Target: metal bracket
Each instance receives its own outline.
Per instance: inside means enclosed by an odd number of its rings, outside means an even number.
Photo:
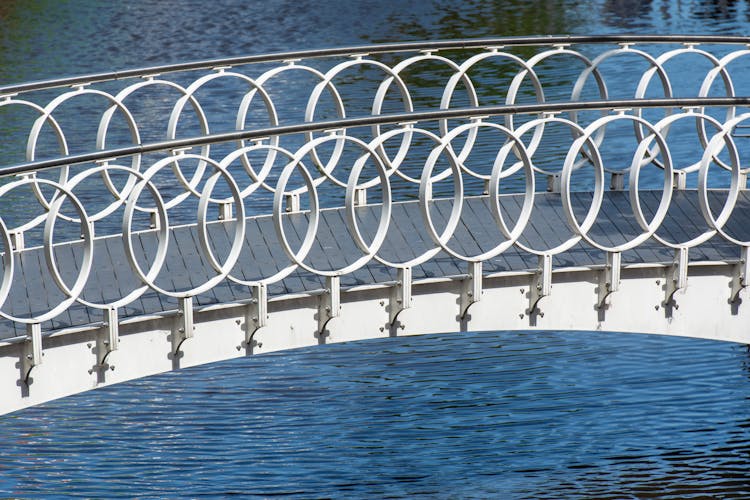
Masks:
[[[287,213],[292,212],[298,212],[301,210],[301,206],[300,197],[299,193],[286,194],[285,198],[286,202],[286,206],[285,210]]]
[[[218,220],[233,220],[233,203],[228,202],[226,203],[219,203],[219,211]]]
[[[740,292],[750,284],[750,263],[748,259],[748,251],[749,247],[743,246],[741,249],[740,261],[734,266],[732,282],[732,290],[730,300],[731,303],[735,303],[738,301]]]
[[[156,211],[153,211],[149,213],[150,220],[149,228],[152,229],[156,229],[156,230],[160,229],[160,219]]]
[[[97,337],[97,367],[103,369],[110,368],[106,361],[107,356],[113,351],[117,350],[119,346],[119,323],[118,312],[116,308],[111,308],[104,311],[104,317],[103,326]]]
[[[19,251],[25,249],[24,234],[21,230],[16,232],[9,233],[10,240],[14,251]]]
[[[321,295],[318,310],[318,333],[319,339],[323,339],[327,334],[325,329],[326,325],[330,319],[340,316],[340,276],[330,276],[326,278],[326,291]]]
[[[468,262],[468,276],[462,282],[462,290],[460,300],[460,317],[464,318],[470,305],[480,300],[483,292],[482,273],[482,262]]]
[[[172,334],[172,351],[174,355],[177,355],[183,342],[188,339],[193,337],[194,331],[194,325],[193,304],[192,297],[183,297],[179,299],[180,308],[175,323]]]
[[[619,289],[621,269],[621,252],[607,252],[606,259],[607,259],[605,267],[600,275],[598,290],[598,309],[606,309],[610,303],[608,299],[611,294]]]
[[[389,326],[392,334],[400,325],[403,330],[404,326],[399,321],[397,324],[397,318],[400,312],[411,307],[412,303],[412,267],[398,268],[398,279],[396,285],[392,287],[390,293],[389,316]]]
[[[21,365],[23,381],[26,385],[29,385],[29,375],[34,367],[41,364],[43,355],[42,348],[41,325],[40,323],[27,324],[27,334],[26,341],[23,345],[21,359]]]
[[[683,247],[675,250],[675,259],[672,265],[667,268],[665,300],[664,306],[674,305],[675,308],[680,308],[674,302],[674,294],[679,290],[683,290],[687,287],[688,273],[688,247]]]
[[[257,330],[267,325],[268,317],[268,302],[267,289],[266,285],[261,283],[252,287],[253,291],[253,298],[246,308],[245,315],[245,341],[243,347],[247,348],[255,346],[253,336]]]
[[[424,198],[425,196],[425,201],[431,201],[433,198],[433,194],[432,181],[428,180],[425,187]]]
[[[547,176],[547,192],[556,193],[561,193],[561,176],[559,173],[555,173]]]
[[[530,301],[527,313],[530,316],[538,312],[538,304],[541,299],[551,294],[552,280],[552,256],[548,254],[539,255],[539,262],[537,271],[534,276],[529,295]]]
[[[363,206],[367,205],[367,188],[356,188],[354,192],[354,198],[353,202],[354,206]]]
[[[612,172],[611,174],[610,189],[616,191],[620,191],[624,190],[625,186],[625,174],[621,172]]]
[[[673,185],[675,190],[686,190],[686,182],[687,176],[685,171],[677,170],[673,172],[674,185]]]

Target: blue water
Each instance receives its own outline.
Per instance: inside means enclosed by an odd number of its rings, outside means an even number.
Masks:
[[[11,496],[79,495],[89,497],[215,497],[231,495],[375,498],[413,496],[446,498],[467,497],[669,497],[749,495],[750,409],[749,356],[744,346],[698,340],[628,334],[538,332],[528,333],[490,332],[389,339],[317,347],[265,355],[165,374],[61,400],[4,417],[0,439],[3,443],[0,490]]]
[[[440,335],[326,346],[253,357],[167,374],[103,389],[0,417],[0,497],[222,497],[232,495],[323,497],[536,498],[750,497],[750,419],[748,354],[745,346],[672,337],[574,332],[487,332]],[[750,26],[747,2],[649,1],[634,2],[565,0],[508,3],[487,1],[361,2],[155,0],[104,4],[98,1],[4,0],[0,5],[0,83],[197,59],[357,43],[501,35],[622,32],[747,34]]]

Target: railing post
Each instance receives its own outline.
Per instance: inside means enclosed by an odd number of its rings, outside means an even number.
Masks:
[[[367,205],[367,188],[356,188],[354,192],[354,198],[353,202],[354,206],[363,206]]]
[[[219,206],[219,211],[218,220],[231,220],[233,217],[233,202],[228,202],[226,203],[221,203]]]
[[[547,176],[547,192],[556,193],[561,193],[561,176],[558,172]]]
[[[156,211],[152,211],[149,215],[150,221],[149,228],[157,230],[160,229],[160,220]]]
[[[25,249],[24,233],[21,231],[17,231],[15,232],[10,232],[9,234],[12,247],[14,251],[19,251]]]
[[[288,213],[293,212],[298,212],[301,210],[301,206],[300,197],[299,193],[294,192],[290,194],[285,195],[286,205],[285,211]]]
[[[686,190],[686,180],[687,176],[684,171],[676,170],[674,173],[674,190]]]
[[[611,175],[610,189],[616,191],[621,191],[625,189],[625,174],[621,172],[612,172]]]

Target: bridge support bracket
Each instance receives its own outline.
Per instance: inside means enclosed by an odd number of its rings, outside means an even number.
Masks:
[[[602,310],[608,308],[610,295],[619,289],[621,270],[621,252],[608,252],[605,267],[600,274],[598,290],[598,300],[597,309]]]
[[[330,319],[340,316],[340,276],[330,276],[326,278],[326,291],[321,295],[318,308],[318,335],[319,341],[323,342],[328,333],[326,331],[326,326]]]
[[[192,297],[183,297],[179,299],[179,306],[178,315],[175,321],[175,325],[172,332],[172,353],[175,359],[178,357],[182,343],[186,340],[193,337],[195,327],[194,326],[193,303]]]
[[[538,304],[541,299],[551,294],[552,280],[552,256],[548,254],[539,255],[539,263],[537,271],[534,276],[531,288],[529,294],[529,309],[525,312],[531,317],[540,314],[543,318],[543,315],[538,308]]]
[[[261,328],[267,325],[268,321],[268,301],[267,288],[265,284],[261,284],[253,286],[253,299],[247,306],[245,312],[245,340],[240,348],[251,349],[255,347],[261,347],[261,344],[253,339],[254,334]]]
[[[730,299],[730,303],[738,303],[740,292],[746,288],[750,283],[750,263],[748,257],[748,253],[749,247],[743,246],[741,249],[741,254],[739,262],[734,266],[732,282],[732,290]]]
[[[110,353],[118,349],[119,345],[119,320],[118,313],[116,308],[110,308],[103,311],[103,324],[97,334],[96,345],[96,350],[97,362],[89,372],[91,374],[95,372],[103,373],[108,369],[114,369],[114,367],[109,365],[106,361]]]
[[[474,303],[479,301],[483,292],[482,273],[482,262],[468,262],[468,275],[463,281],[460,302],[460,318],[465,318],[469,307]]]
[[[675,258],[673,264],[667,268],[667,273],[665,287],[665,296],[664,307],[671,312],[671,308],[680,309],[674,298],[675,294],[680,290],[684,291],[687,286],[688,276],[688,247],[681,247],[675,251]]]
[[[396,284],[392,287],[390,292],[389,315],[389,321],[388,325],[390,330],[391,335],[395,335],[398,328],[404,329],[405,325],[401,324],[397,319],[398,315],[404,310],[412,306],[412,267],[398,268],[397,280]]]
[[[41,323],[33,323],[27,325],[27,336],[25,341],[21,350],[21,360],[22,382],[28,386],[31,382],[29,376],[34,367],[41,364],[43,355],[42,348]]]

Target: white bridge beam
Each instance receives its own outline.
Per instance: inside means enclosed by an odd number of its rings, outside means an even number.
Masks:
[[[332,316],[325,326],[325,343],[367,339],[392,335],[410,335],[470,330],[474,331],[542,329],[549,330],[586,330],[604,333],[608,331],[654,333],[750,343],[750,307],[731,302],[728,291],[737,280],[735,265],[716,264],[689,267],[691,286],[681,290],[679,309],[667,311],[664,306],[665,287],[664,275],[673,271],[671,266],[625,266],[621,269],[618,291],[608,297],[609,305],[606,315],[599,314],[601,269],[557,269],[553,271],[555,291],[544,298],[544,316],[536,317],[534,326],[526,312],[529,306],[526,288],[537,277],[527,272],[483,277],[468,283],[466,278],[411,284],[411,301],[398,314],[399,328],[393,331],[383,327],[384,304],[394,298],[390,287],[366,287],[341,291],[337,311],[334,288],[330,297],[318,294],[270,299],[265,307],[264,293],[258,293],[259,305],[240,304],[194,310],[191,322],[188,300],[183,301],[184,310],[180,316],[151,317],[119,324],[117,350],[110,350],[107,355],[107,375],[103,379],[91,366],[102,361],[93,344],[103,345],[104,334],[112,329],[93,328],[89,330],[46,336],[31,328],[31,339],[0,343],[0,413],[5,413],[42,402],[106,385],[176,369],[173,361],[175,325],[195,328],[180,345],[179,368],[213,362],[246,355],[248,351],[237,348],[248,339],[248,314],[258,315],[250,318],[254,354],[319,344],[320,312],[332,306]],[[467,305],[467,291],[480,291],[482,298]],[[21,383],[29,366],[34,367],[27,386]],[[19,370],[19,357],[29,360]],[[738,291],[739,299],[747,292]]]

